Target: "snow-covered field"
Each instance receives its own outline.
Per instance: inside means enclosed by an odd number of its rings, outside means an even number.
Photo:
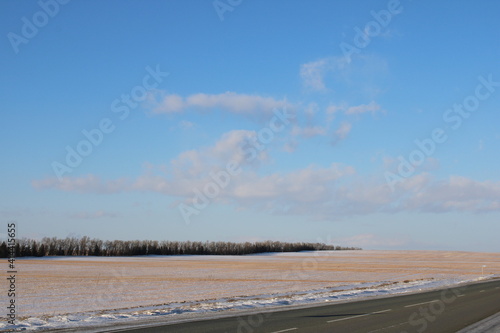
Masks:
[[[243,256],[156,256],[134,257],[74,257],[24,258],[17,259],[18,271],[16,283],[17,325],[11,326],[5,321],[0,322],[0,329],[22,329],[31,330],[68,327],[80,327],[131,321],[148,318],[159,317],[166,321],[175,320],[183,314],[199,314],[274,306],[329,302],[362,297],[408,292],[482,279],[481,271],[484,264],[484,276],[500,276],[500,254],[485,253],[425,251],[325,251],[319,252],[284,253]],[[8,305],[6,292],[2,292],[2,304]],[[8,289],[6,281],[3,288]]]

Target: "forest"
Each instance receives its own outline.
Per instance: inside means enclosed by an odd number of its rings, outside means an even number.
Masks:
[[[335,246],[318,243],[268,241],[239,243],[218,241],[207,241],[203,242],[195,241],[165,241],[143,240],[121,240],[105,241],[84,236],[80,238],[72,237],[62,238],[48,237],[38,240],[24,238],[17,240],[14,246],[8,245],[4,240],[0,245],[0,258],[17,257],[72,256],[125,256],[148,255],[241,255],[271,252],[325,251],[330,250],[361,250],[360,248]]]

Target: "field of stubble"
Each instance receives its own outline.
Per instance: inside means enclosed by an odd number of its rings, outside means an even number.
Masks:
[[[157,256],[135,257],[60,257],[37,259],[18,259],[18,314],[21,318],[51,316],[59,314],[154,305],[216,299],[229,299],[233,297],[293,292],[340,286],[350,286],[365,282],[387,282],[424,279],[477,278],[481,275],[482,266],[486,265],[484,274],[500,274],[500,254],[486,253],[424,251],[329,251],[245,256]]]

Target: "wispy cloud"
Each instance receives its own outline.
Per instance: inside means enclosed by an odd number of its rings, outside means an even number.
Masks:
[[[187,130],[192,129],[196,126],[195,125],[194,123],[189,121],[183,120],[178,125],[180,129]]]
[[[256,95],[240,94],[233,92],[227,92],[219,94],[211,94],[199,93],[190,95],[185,97],[175,94],[168,94],[162,91],[156,91],[149,94],[146,104],[152,108],[154,114],[173,113],[183,112],[188,109],[196,109],[200,110],[215,109],[220,109],[231,113],[242,114],[251,114],[264,113],[269,114],[275,109],[292,106],[285,100],[278,100],[274,98]]]
[[[384,80],[388,71],[388,64],[384,59],[375,55],[365,54],[356,54],[351,57],[357,61],[350,61],[346,58],[333,56],[321,58],[301,65],[299,73],[304,87],[310,92],[342,92],[349,88],[349,94],[366,97],[373,98],[384,91]]]
[[[301,136],[307,138],[309,138],[317,136],[322,136],[326,135],[328,130],[324,127],[322,126],[305,126],[307,127],[294,126],[291,134],[294,136]]]
[[[384,182],[376,182],[356,175],[354,168],[337,164],[326,167],[311,166],[286,173],[275,173],[267,175],[261,175],[251,170],[246,170],[231,180],[231,185],[223,189],[214,202],[231,203],[241,207],[256,208],[276,213],[290,213],[314,216],[325,219],[334,219],[339,216],[362,215],[378,212],[394,213],[404,211],[443,213],[448,212],[464,212],[479,213],[500,211],[500,182],[480,182],[462,177],[451,177],[447,180],[433,181],[427,175],[415,176],[410,181],[406,182],[393,193]],[[183,178],[171,178],[165,175],[147,174],[139,177],[134,182],[122,183],[121,188],[115,188],[115,192],[126,191],[144,191],[155,192],[180,198],[188,202],[193,198],[193,188],[201,188],[213,180],[205,174]],[[58,186],[57,180],[45,183],[44,189],[53,188],[69,192],[102,193],[109,193],[109,184],[117,181],[103,181],[94,175],[80,178],[74,177],[66,179],[66,187]],[[100,182],[96,186],[96,178]]]
[[[423,210],[433,212],[462,211],[481,212],[500,211],[500,182],[486,181],[476,181],[465,177],[457,176],[451,176],[450,179],[429,183],[425,188],[418,192],[407,201],[406,205],[408,209]]]
[[[183,202],[189,202],[193,200],[194,189],[204,189],[208,183],[213,182],[212,174],[223,169],[229,161],[235,161],[241,168],[241,172],[231,177],[229,184],[221,189],[213,201],[246,209],[255,209],[280,214],[299,214],[324,219],[335,219],[342,216],[371,214],[377,212],[394,213],[404,211],[441,213],[458,211],[476,213],[500,211],[500,182],[488,181],[478,181],[464,177],[455,176],[442,180],[436,180],[426,173],[417,174],[406,181],[396,185],[394,192],[388,187],[384,179],[358,175],[352,166],[334,163],[328,166],[311,165],[287,172],[263,173],[259,165],[270,158],[265,154],[260,155],[253,161],[248,161],[244,145],[256,135],[255,131],[238,130],[226,133],[214,144],[198,150],[192,150],[181,153],[166,166],[150,167],[140,176],[134,179],[104,180],[94,174],[81,177],[64,177],[61,182],[53,178],[32,181],[32,186],[39,190],[54,189],[69,192],[108,194],[122,192],[153,192],[174,197]],[[351,128],[346,122],[336,132],[339,137],[345,137]],[[102,212],[92,214],[73,216],[77,218],[98,218],[106,215]]]
[[[300,75],[303,81],[304,86],[313,90],[321,91],[326,89],[324,81],[324,77],[329,67],[327,59],[321,59],[319,60],[301,65],[300,71]]]
[[[300,68],[300,75],[303,81],[303,86],[314,91],[323,91],[327,90],[325,83],[325,77],[327,73],[333,70],[339,69],[343,69],[348,64],[344,57],[328,57],[320,59],[308,63],[302,64]]]
[[[92,193],[114,193],[128,190],[128,181],[125,179],[120,179],[103,182],[98,176],[92,174],[81,177],[68,177],[70,176],[62,177],[61,181],[55,177],[48,178],[40,180],[32,180],[32,186],[36,189],[42,190],[45,189],[56,189],[69,192]]]
[[[352,128],[352,124],[348,122],[342,122],[338,129],[334,132],[334,136],[332,144],[334,144],[334,145],[341,141],[345,139],[350,132]]]
[[[337,113],[344,111],[348,107],[344,104],[339,105],[331,104],[326,107],[327,122],[328,121],[332,121],[335,117]]]
[[[379,104],[374,101],[369,102],[371,103],[365,104],[355,105],[351,106],[346,103],[342,103],[337,105],[335,104],[330,104],[326,109],[326,113],[332,117],[338,113],[342,113],[346,115],[358,115],[368,113],[374,114],[379,112],[382,113],[384,112]]]
[[[364,104],[356,106],[349,107],[345,112],[345,114],[350,115],[356,115],[365,113],[369,112],[373,114],[377,112],[377,111],[381,111],[381,109],[380,105],[379,105],[373,101],[368,104]]]

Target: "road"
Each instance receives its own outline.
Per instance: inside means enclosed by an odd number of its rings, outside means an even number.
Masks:
[[[281,310],[251,315],[190,322],[132,329],[109,330],[101,332],[156,333],[164,332],[183,333],[207,333],[214,332],[257,333],[261,332],[270,333],[307,333],[336,332],[357,333],[428,332],[453,333],[500,311],[500,280],[495,281],[479,283],[453,288],[414,294],[338,304],[334,304],[289,310]]]

